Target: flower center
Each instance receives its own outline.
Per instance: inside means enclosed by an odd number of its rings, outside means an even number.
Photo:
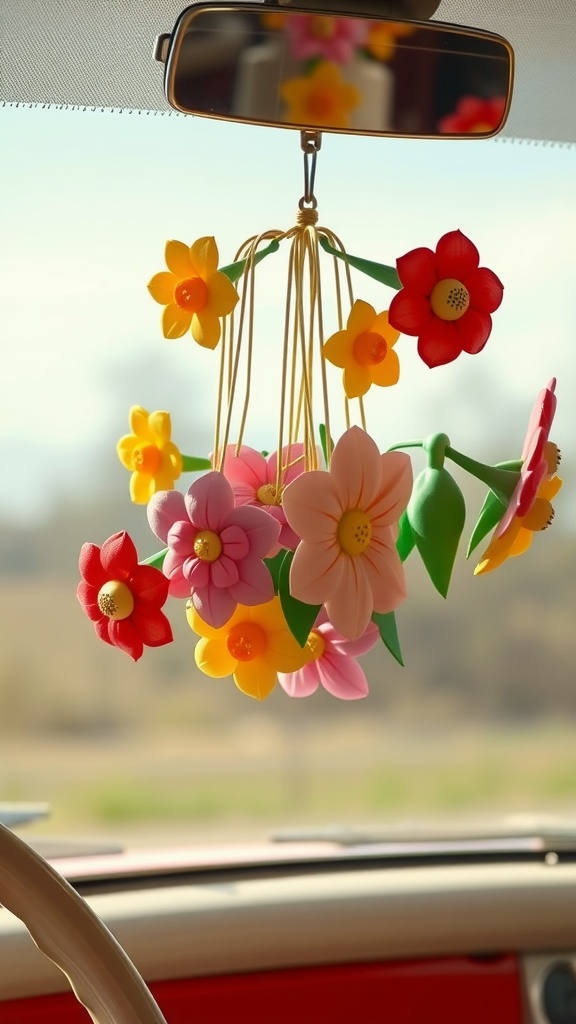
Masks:
[[[543,530],[550,526],[554,518],[555,513],[551,504],[547,499],[541,498],[536,498],[526,515],[520,519],[521,525],[529,530],[534,532]]]
[[[310,32],[313,37],[319,39],[329,39],[333,37],[335,33],[335,18],[331,16],[313,16],[310,21]]]
[[[340,545],[346,554],[354,557],[360,554],[370,545],[372,534],[371,522],[367,514],[359,509],[345,511],[339,522],[337,532],[337,538]]]
[[[256,494],[258,501],[265,505],[272,505],[281,506],[282,503],[281,498],[282,489],[278,490],[274,484],[269,483],[259,487]]]
[[[200,560],[211,563],[215,561],[219,558],[222,551],[222,544],[219,536],[215,533],[209,530],[200,531],[196,536],[193,545],[194,553]]]
[[[315,630],[312,630],[309,635],[306,643],[307,653],[310,662],[318,660],[323,654],[326,646],[325,642],[321,634]]]
[[[544,458],[547,464],[548,474],[551,476],[555,474],[561,461],[561,452],[558,446],[553,442],[547,441],[544,450]]]
[[[123,582],[116,580],[112,580],[103,585],[100,589],[97,600],[99,608],[102,614],[113,620],[122,620],[128,618],[132,613],[134,606],[134,599],[132,593],[127,585]]]
[[[174,293],[174,300],[178,307],[186,312],[196,313],[200,311],[205,307],[208,296],[208,290],[205,281],[198,277],[193,277],[179,282],[175,288]]]
[[[242,622],[231,628],[226,639],[226,644],[228,651],[233,658],[240,662],[248,662],[262,655],[266,647],[266,635],[261,626],[252,622]]]
[[[160,468],[162,460],[160,450],[154,445],[150,443],[142,443],[135,446],[131,456],[131,464],[134,471],[141,472],[153,476]]]
[[[381,363],[386,356],[388,349],[387,343],[382,336],[374,332],[365,332],[357,337],[354,342],[353,351],[354,357],[358,363],[364,366],[375,365]]]
[[[470,297],[467,288],[459,281],[455,279],[443,279],[436,284],[431,293],[430,300],[432,309],[435,315],[441,319],[449,321],[457,320],[464,315],[470,305]]]

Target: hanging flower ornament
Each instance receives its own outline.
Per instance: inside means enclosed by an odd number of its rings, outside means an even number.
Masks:
[[[443,234],[434,250],[422,245],[388,265],[350,254],[332,230],[318,226],[314,181],[319,133],[303,133],[305,188],[294,226],[285,231],[268,229],[247,239],[222,268],[214,237],[201,237],[190,246],[174,240],[166,245],[167,270],[155,275],[148,286],[152,299],[164,306],[162,334],[171,339],[190,331],[196,342],[216,352],[214,433],[210,454],[187,455],[172,440],[171,414],[134,405],[129,414],[130,433],[118,440],[117,454],[130,476],[131,501],[147,505],[148,523],[163,547],[140,562],[132,540],[123,532],[81,549],[78,598],[101,640],[138,659],[146,648],[171,643],[172,629],[162,609],[168,596],[181,603],[194,638],[195,664],[215,680],[230,675],[241,692],[262,701],[278,686],[290,697],[307,697],[321,689],[341,701],[367,697],[368,677],[356,660],[380,641],[398,664],[404,664],[396,616],[409,596],[403,563],[414,553],[421,559],[435,589],[446,598],[466,519],[466,502],[451,466],[481,481],[488,489],[469,543],[468,554],[492,532],[474,574],[484,575],[529,548],[534,535],[552,522],[552,502],[562,485],[557,473],[560,453],[550,436],[556,405],[555,379],[540,392],[532,412],[520,458],[489,466],[456,449],[446,433],[395,443],[370,433],[370,402],[380,407],[390,387],[400,386],[402,353],[414,336],[422,360],[437,371],[463,353],[480,355],[490,336],[504,288],[494,271],[480,265],[478,248],[459,228]],[[286,84],[284,98],[295,120],[311,121],[314,104],[323,123],[342,125],[360,98],[343,81],[333,48],[368,45],[351,20],[347,39],[330,33],[333,19],[300,17],[298,45],[317,47],[306,77]],[[260,319],[260,263],[284,248],[286,295],[277,332]],[[254,440],[252,411],[264,387],[274,398],[278,412],[275,432],[262,452]],[[355,294],[355,286],[367,275],[384,289],[377,308]],[[411,455],[419,453],[425,464],[414,473]],[[196,474],[191,484],[181,485],[185,473]]]

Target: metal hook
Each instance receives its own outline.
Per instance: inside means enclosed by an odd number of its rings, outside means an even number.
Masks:
[[[299,209],[307,208],[316,209],[317,205],[317,201],[314,195],[314,189],[316,169],[317,154],[321,147],[321,132],[313,130],[301,130],[301,146],[304,156],[304,195],[299,201]]]

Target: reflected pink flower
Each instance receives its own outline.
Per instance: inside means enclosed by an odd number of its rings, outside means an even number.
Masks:
[[[147,510],[151,531],[169,547],[162,569],[169,580],[169,593],[176,597],[190,597],[197,612],[210,627],[219,628],[229,620],[239,603],[248,606],[258,605],[272,600],[274,593],[272,578],[263,560],[278,541],[279,523],[264,510],[250,507],[235,508],[232,487],[220,472],[211,472],[196,480],[185,495],[175,491],[160,491],[151,498]]]
[[[300,61],[319,57],[342,64],[350,62],[356,49],[367,40],[369,29],[369,21],[323,15],[300,15],[294,14],[287,19],[285,29],[292,55]]]
[[[472,95],[467,95],[460,98],[454,111],[439,120],[438,129],[440,133],[457,134],[469,134],[486,133],[496,130],[501,124],[504,114],[506,103],[505,97],[495,97],[487,99]]]
[[[326,613],[322,611],[306,643],[311,658],[304,667],[291,673],[278,673],[278,681],[290,697],[305,697],[314,693],[321,684],[332,696],[344,700],[360,699],[368,695],[368,684],[365,673],[355,659],[372,648],[378,640],[379,632],[375,624],[370,622],[361,637],[354,641],[348,640],[335,630],[327,618]]]
[[[229,445],[226,451],[223,468],[224,475],[231,484],[237,506],[252,505],[262,508],[276,519],[280,525],[279,542],[269,554],[274,555],[282,548],[294,550],[300,539],[287,522],[282,503],[283,488],[304,471],[304,446],[298,443],[282,448],[280,484],[279,491],[277,485],[277,453],[275,452],[267,458],[259,452],[247,446],[241,446],[239,454],[235,456],[235,445]]]
[[[409,457],[401,452],[380,453],[375,442],[365,431],[355,426],[345,432],[334,448],[329,471],[305,472],[286,487],[283,498],[286,517],[291,526],[302,539],[296,550],[290,570],[290,592],[295,598],[309,604],[325,604],[328,617],[335,629],[347,639],[356,640],[364,633],[374,611],[384,613],[394,610],[406,597],[404,571],[395,544],[397,522],[408,503],[412,486],[412,469]]]

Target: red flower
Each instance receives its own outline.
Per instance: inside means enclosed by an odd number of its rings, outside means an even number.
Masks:
[[[491,314],[501,303],[504,288],[492,270],[479,266],[479,253],[473,244],[460,230],[446,233],[439,241],[435,252],[425,246],[415,249],[396,260],[397,271],[403,287],[393,298],[389,310],[389,324],[406,335],[418,336],[418,354],[430,368],[453,361],[464,351],[473,354],[480,352],[486,343],[492,328]]]
[[[542,481],[556,473],[560,459],[560,453],[556,443],[548,441],[555,413],[557,401],[555,394],[556,378],[552,378],[540,392],[533,407],[522,451],[522,463],[519,480],[506,511],[495,532],[496,537],[501,536],[516,517],[524,518],[535,504]]]
[[[489,99],[485,99],[475,96],[463,96],[459,100],[455,110],[441,119],[438,124],[439,133],[456,134],[485,134],[498,129],[502,122],[506,103],[505,97],[496,97]]]
[[[100,548],[91,543],[84,544],[81,550],[79,564],[82,579],[77,589],[77,596],[87,616],[93,621],[95,630],[100,639],[121,649],[136,661],[142,656],[143,646],[158,647],[171,642],[173,638],[169,621],[160,609],[167,599],[169,582],[162,572],[152,566],[140,565],[134,543],[126,532],[119,532],[107,539]]]

